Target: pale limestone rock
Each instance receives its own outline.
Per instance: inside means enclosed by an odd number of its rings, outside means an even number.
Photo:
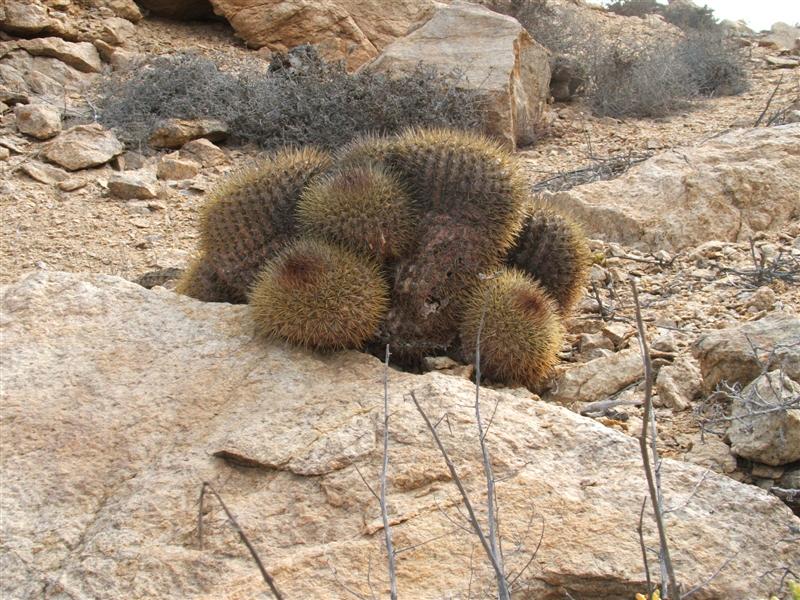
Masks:
[[[633,168],[617,179],[592,183],[547,196],[556,208],[568,211],[581,222],[589,235],[651,251],[667,250],[671,252],[695,246],[707,240],[746,241],[754,232],[776,230],[800,216],[800,179],[796,175],[800,170],[800,123],[768,128],[736,130],[694,147],[676,149],[657,155]]]
[[[756,310],[757,311],[766,311],[770,310],[774,307],[776,299],[776,294],[769,286],[762,286],[757,289],[747,301],[747,306]]]
[[[177,149],[190,141],[201,138],[205,138],[211,141],[222,141],[228,136],[228,126],[223,122],[212,119],[198,119],[194,120],[178,119],[169,119],[158,127],[151,135],[148,143],[155,148],[164,148]]]
[[[112,162],[112,166],[116,169],[121,171],[130,170],[137,170],[145,168],[147,164],[147,159],[142,154],[131,151],[127,151],[117,156],[116,156]]]
[[[81,72],[92,73],[100,72],[102,68],[102,61],[94,45],[88,42],[69,42],[57,37],[48,37],[19,41],[19,46],[33,56],[40,56],[58,59]]]
[[[50,185],[54,185],[68,178],[68,173],[54,166],[36,161],[31,161],[20,164],[20,170],[36,181]]]
[[[17,105],[15,108],[16,126],[19,131],[40,140],[48,139],[53,137],[61,131],[61,114],[59,110],[49,106],[37,104],[29,104],[27,105]]]
[[[27,104],[30,100],[30,87],[20,71],[14,67],[4,62],[0,62],[0,100],[5,103],[16,104],[22,103]]]
[[[200,163],[204,167],[211,167],[220,165],[225,163],[227,159],[224,151],[209,140],[204,138],[200,138],[189,142],[182,146],[180,150],[180,156]]]
[[[127,71],[142,63],[146,59],[146,55],[142,53],[121,48],[116,48],[110,56],[108,60],[114,71]]]
[[[614,343],[606,336],[600,332],[596,333],[582,333],[579,340],[579,349],[581,353],[586,353],[594,350],[601,349],[612,351],[614,350]]]
[[[102,29],[100,35],[101,40],[109,44],[116,46],[121,45],[135,34],[135,26],[127,19],[119,17],[110,17],[102,20]]]
[[[710,392],[720,383],[747,385],[765,370],[783,369],[787,376],[795,380],[800,380],[800,319],[785,313],[772,313],[761,319],[726,329],[708,332],[699,338],[693,348],[694,355],[699,360],[705,391]]]
[[[101,165],[107,162],[117,155],[123,152],[124,146],[112,133],[98,124],[75,126],[63,132],[57,137],[46,144],[42,154],[49,161],[70,170],[77,170]]]
[[[660,369],[655,382],[655,389],[661,404],[670,408],[674,411],[682,411],[688,409],[692,400],[702,392],[702,376],[697,362],[690,356],[680,356],[672,365],[665,366]]]
[[[530,37],[526,30],[514,19],[467,2],[456,1],[449,5],[440,5],[431,19],[407,36],[388,45],[378,58],[365,68],[371,71],[393,74],[411,71],[421,62],[446,73],[458,69],[463,72],[463,86],[483,92],[487,99],[488,122],[486,131],[512,149],[518,144],[531,143],[535,138],[535,131],[542,118],[549,93],[550,71],[547,51]]]
[[[737,461],[729,446],[717,436],[712,434],[707,434],[702,437],[699,433],[694,435],[689,449],[684,456],[684,460],[712,470],[719,473],[728,474],[734,473],[737,469]]]
[[[84,187],[90,182],[86,177],[76,176],[68,177],[61,181],[59,181],[57,185],[59,189],[66,192],[70,192],[75,191]]]
[[[52,20],[49,16],[46,8],[37,0],[5,0],[0,13],[0,29],[16,35],[34,35],[52,27]]]
[[[390,2],[383,0],[325,0],[311,3],[306,0],[211,0],[216,13],[223,15],[249,46],[256,48],[267,47],[271,50],[283,52],[302,44],[313,44],[325,59],[333,61],[344,60],[349,69],[355,69],[374,58],[390,42],[407,34],[430,17],[435,3],[431,0],[397,0]]]
[[[143,169],[141,170],[132,170],[114,173],[109,177],[108,184],[109,192],[114,196],[123,200],[144,199],[152,199],[158,197],[160,188],[155,176],[151,171]]]
[[[234,513],[287,598],[346,598],[345,587],[369,596],[368,568],[376,595],[387,596],[386,571],[380,567],[383,543],[378,505],[354,468],[376,483],[381,461],[383,370],[379,360],[353,351],[319,356],[254,337],[248,307],[203,303],[160,289],[151,290],[111,276],[84,276],[42,271],[2,290],[0,345],[4,361],[0,408],[6,427],[1,438],[4,476],[0,480],[0,529],[0,597],[40,598],[43,590],[67,589],[74,598],[210,598],[230,600],[263,596],[264,584],[216,502],[206,504],[204,548],[196,542],[199,483],[210,481]],[[482,395],[487,406],[497,407],[487,439],[499,482],[497,493],[507,545],[519,538],[525,550],[509,556],[508,569],[520,569],[540,540],[539,522],[545,525],[534,572],[525,582],[527,596],[542,599],[627,597],[629,591],[644,589],[644,576],[636,527],[645,486],[637,441],[555,405],[488,389]],[[397,548],[425,543],[399,556],[397,584],[407,598],[467,597],[467,588],[490,592],[493,578],[474,536],[451,525],[460,502],[441,457],[407,395],[412,389],[434,422],[447,414],[438,431],[479,507],[482,473],[472,410],[473,384],[436,373],[422,376],[389,371],[390,430],[389,507]],[[704,583],[698,598],[765,597],[781,577],[770,570],[796,561],[798,549],[786,535],[799,522],[786,506],[764,491],[668,458],[662,467],[671,549],[683,590]],[[644,521],[645,544],[658,544],[654,525],[647,512]],[[722,570],[720,548],[739,550]]]
[[[732,450],[735,454],[751,460],[774,466],[788,464],[800,459],[800,408],[780,410],[780,407],[788,405],[791,401],[800,397],[800,385],[787,377],[778,370],[774,370],[759,377],[740,392],[733,396],[731,408],[731,421],[728,431]]]
[[[643,377],[643,365],[638,347],[624,350],[610,356],[595,359],[569,368],[558,378],[546,398],[562,404],[570,405],[577,402],[590,402],[603,400]]]
[[[38,95],[50,98],[54,103],[63,104],[66,95],[74,92],[81,93],[96,80],[97,75],[93,73],[84,73],[58,59],[44,56],[32,56],[27,52],[21,49],[10,52],[0,60],[0,68],[9,73],[5,67],[10,67],[23,76],[25,83],[25,89]]]
[[[10,152],[7,148],[0,146],[0,161],[4,161],[8,159],[10,156]]]
[[[181,180],[190,179],[196,176],[200,169],[200,164],[192,160],[180,158],[177,152],[164,155],[159,161],[157,168],[157,178],[165,180]]]
[[[777,56],[766,56],[765,60],[769,66],[775,69],[792,69],[800,66],[800,59],[791,57]]]
[[[671,331],[666,331],[654,339],[651,344],[651,349],[658,351],[672,353],[677,352],[678,348],[677,341],[673,332]]]
[[[601,328],[601,333],[609,339],[616,348],[621,348],[627,341],[631,337],[636,333],[635,328],[630,324],[619,322],[610,322]]]
[[[138,6],[134,0],[91,0],[93,4],[99,7],[106,7],[112,11],[117,17],[123,18],[135,23],[139,22],[143,17],[142,13]]]

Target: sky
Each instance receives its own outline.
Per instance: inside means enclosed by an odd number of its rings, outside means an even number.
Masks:
[[[701,6],[705,4],[714,10],[714,15],[720,20],[728,19],[733,20],[745,20],[751,29],[758,31],[770,28],[772,24],[778,21],[782,21],[792,25],[800,23],[800,0],[694,0],[695,3]],[[666,0],[658,0],[666,5]]]

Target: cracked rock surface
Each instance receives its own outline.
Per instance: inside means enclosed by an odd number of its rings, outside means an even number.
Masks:
[[[692,146],[663,152],[632,168],[620,178],[585,185],[551,196],[550,201],[557,207],[574,214],[591,235],[655,252],[660,250],[679,251],[708,240],[743,241],[757,232],[778,230],[791,220],[800,217],[800,181],[795,174],[800,171],[800,123],[768,129],[736,130]]]
[[[255,598],[264,593],[263,582],[218,505],[209,500],[204,518],[204,548],[197,543],[197,501],[202,481],[210,482],[231,508],[285,595],[291,598],[345,598],[348,588],[369,595],[368,570],[377,595],[387,591],[379,509],[355,468],[376,488],[381,458],[383,370],[379,360],[353,351],[321,356],[270,343],[254,336],[246,306],[204,304],[161,289],[149,290],[112,276],[38,272],[3,288],[0,327],[3,360],[0,567],[0,596],[12,598]],[[541,547],[522,581],[535,598],[626,598],[645,588],[636,528],[645,487],[636,440],[567,410],[525,395],[485,389],[484,403],[497,409],[487,438],[497,475],[502,532],[508,546],[522,549],[507,560],[510,569],[521,569],[541,537]],[[433,373],[422,376],[389,371],[390,430],[389,509],[398,555],[399,588],[405,597],[434,598],[465,593],[472,574],[472,593],[490,592],[493,578],[471,535],[456,527],[460,499],[418,413],[405,397],[412,389],[440,432],[468,489],[481,507],[482,473],[472,411],[474,386],[464,379]],[[798,518],[774,496],[691,464],[665,460],[663,471],[668,529],[678,576],[686,590],[704,581],[731,559],[694,598],[765,596],[776,582],[761,574],[799,561]],[[654,524],[644,519],[647,545],[657,545]]]

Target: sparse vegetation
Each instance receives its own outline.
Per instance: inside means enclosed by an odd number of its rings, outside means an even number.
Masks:
[[[713,10],[705,5],[701,7],[681,2],[674,2],[667,4],[660,3],[655,0],[618,0],[607,5],[608,10],[617,14],[628,16],[644,17],[652,14],[661,16],[666,21],[686,31],[695,30],[713,30],[719,25],[713,14]]]
[[[419,65],[411,74],[395,77],[365,72],[349,74],[341,63],[325,63],[311,46],[301,46],[284,55],[277,55],[266,69],[252,62],[239,72],[227,71],[217,62],[201,56],[184,53],[155,57],[111,82],[101,104],[99,118],[102,123],[115,129],[124,141],[143,146],[153,129],[168,118],[215,118],[227,123],[234,139],[271,149],[287,145],[313,145],[329,149],[338,148],[361,133],[393,133],[407,126],[443,126],[467,130],[480,128],[484,119],[484,106],[479,93],[459,88],[460,73],[441,74],[431,67]]]
[[[596,23],[571,7],[556,7],[544,0],[497,1],[492,7],[518,19],[537,41],[552,52],[551,68],[554,74],[551,91],[556,99],[566,99],[577,93],[586,98],[595,114],[619,118],[634,117],[661,117],[685,109],[693,99],[712,96],[739,94],[747,88],[747,81],[740,50],[730,43],[718,27],[710,9],[674,4],[665,6],[650,0],[631,0],[616,2],[608,8],[614,12],[628,16],[659,15],[685,32],[683,37],[667,38],[661,37],[656,41],[643,41],[632,38],[611,38],[602,31]]]

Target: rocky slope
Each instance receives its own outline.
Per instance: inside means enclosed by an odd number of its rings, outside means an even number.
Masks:
[[[190,49],[235,62],[268,58],[269,50],[249,51],[225,22],[176,22],[147,17],[129,0],[6,2],[0,11],[0,211],[3,366],[2,437],[3,483],[3,594],[12,597],[253,597],[262,590],[258,574],[214,503],[209,504],[204,549],[197,544],[196,501],[201,481],[211,481],[238,516],[289,597],[339,597],[385,587],[379,511],[353,465],[374,477],[379,463],[381,367],[373,358],[353,353],[322,357],[267,344],[254,336],[244,307],[202,305],[160,289],[151,292],[110,275],[168,286],[196,251],[198,210],[208,188],[257,151],[226,144],[223,123],[177,123],[158,134],[158,148],[124,148],[112,133],[90,124],[94,86],[143,55]],[[595,118],[579,103],[548,105],[545,136],[521,152],[532,184],[551,187],[550,200],[584,218],[595,260],[587,293],[570,321],[561,363],[537,399],[525,390],[485,390],[486,402],[499,404],[490,439],[502,483],[499,491],[507,545],[519,548],[509,566],[519,570],[544,531],[539,552],[523,580],[534,597],[628,597],[644,588],[636,528],[644,487],[633,437],[641,431],[642,370],[629,279],[636,277],[656,374],[655,396],[660,450],[666,457],[667,498],[678,507],[669,517],[681,581],[690,588],[720,571],[695,597],[757,597],[775,591],[782,568],[798,563],[798,521],[779,500],[799,511],[797,365],[800,360],[800,184],[797,180],[800,125],[752,128],[772,96],[769,112],[798,100],[796,60],[774,40],[749,40],[751,89],[740,96],[697,101],[689,111],[656,121]],[[405,394],[414,389],[432,415],[448,414],[448,442],[476,495],[481,491],[469,410],[471,368],[439,357],[425,377],[391,372],[392,403],[390,493],[399,546],[401,587],[407,597],[463,597],[471,574],[474,590],[489,589],[490,577],[474,539],[456,527],[458,503],[448,474]],[[617,179],[559,190],[552,177],[567,183],[652,155]],[[603,16],[603,26],[616,31],[630,23],[651,34],[663,25]],[[390,44],[387,33],[368,52]]]

